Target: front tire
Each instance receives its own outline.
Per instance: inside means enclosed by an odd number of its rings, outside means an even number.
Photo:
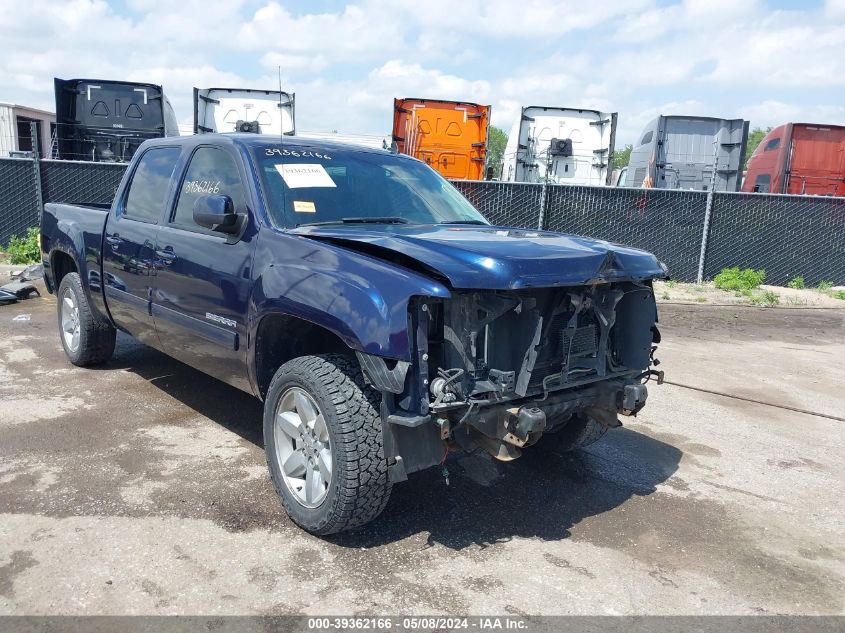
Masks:
[[[95,316],[83,288],[79,274],[73,272],[65,275],[62,279],[57,292],[57,311],[60,339],[65,352],[72,364],[79,366],[90,366],[104,363],[112,357],[116,340],[116,329],[108,322]]]
[[[267,461],[273,483],[287,513],[294,522],[313,534],[328,535],[360,526],[376,518],[384,509],[391,491],[384,451],[378,392],[365,384],[360,369],[353,358],[337,354],[298,357],[283,365],[276,373],[269,387],[264,408],[264,438]]]

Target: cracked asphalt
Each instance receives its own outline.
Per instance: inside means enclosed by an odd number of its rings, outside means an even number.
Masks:
[[[261,405],[257,400],[121,335],[114,359],[101,369],[78,369],[67,363],[58,339],[53,296],[0,307],[0,614],[302,614],[841,614],[845,611],[844,422],[670,385],[651,386],[647,409],[583,453],[559,455],[537,448],[507,465],[479,455],[449,458],[450,486],[437,469],[420,473],[396,488],[384,516],[359,531],[322,540],[300,531],[284,516],[266,472],[261,435]],[[845,409],[845,311],[663,305],[661,367],[674,382],[840,417]],[[12,321],[19,314],[30,314],[30,321]]]

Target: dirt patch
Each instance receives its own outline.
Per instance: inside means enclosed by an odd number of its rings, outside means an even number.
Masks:
[[[767,292],[777,296],[777,306],[783,308],[824,307],[845,309],[845,300],[835,297],[836,290],[798,289],[763,284],[756,290],[746,294],[718,289],[712,282],[701,284],[683,283],[671,281],[655,281],[654,288],[658,303],[670,302],[679,303],[729,305],[753,305],[757,302],[767,303],[764,296]]]

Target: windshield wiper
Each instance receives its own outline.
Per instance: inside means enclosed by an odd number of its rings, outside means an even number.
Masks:
[[[298,223],[297,226],[315,226],[341,224],[407,224],[410,222],[406,219],[398,216],[372,216],[370,217],[350,217],[326,221]]]
[[[481,225],[488,226],[488,223],[481,220],[471,219],[465,220],[456,220],[442,221],[437,224],[444,225],[462,225],[460,224],[469,225]]]

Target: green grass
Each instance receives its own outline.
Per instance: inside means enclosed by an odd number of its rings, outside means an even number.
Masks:
[[[796,276],[788,282],[787,287],[791,289],[805,289],[805,281],[803,276]]]
[[[784,299],[787,305],[796,306],[804,306],[808,305],[808,299],[801,297],[788,296]]]
[[[831,296],[836,299],[843,300],[845,300],[845,290],[838,290],[834,292],[833,292]]]
[[[37,263],[40,259],[40,254],[38,242],[39,230],[37,227],[30,227],[24,237],[12,236],[6,249],[12,265],[23,265]]]
[[[765,307],[774,307],[780,303],[780,298],[778,294],[772,291],[768,290],[757,296],[751,297],[750,302],[754,305],[759,305]]]
[[[760,286],[765,278],[765,270],[741,269],[736,267],[722,269],[714,278],[715,287],[723,290],[739,292],[754,290]]]
[[[820,281],[817,286],[817,290],[821,292],[826,292],[830,290],[833,286],[833,283],[829,281]]]

